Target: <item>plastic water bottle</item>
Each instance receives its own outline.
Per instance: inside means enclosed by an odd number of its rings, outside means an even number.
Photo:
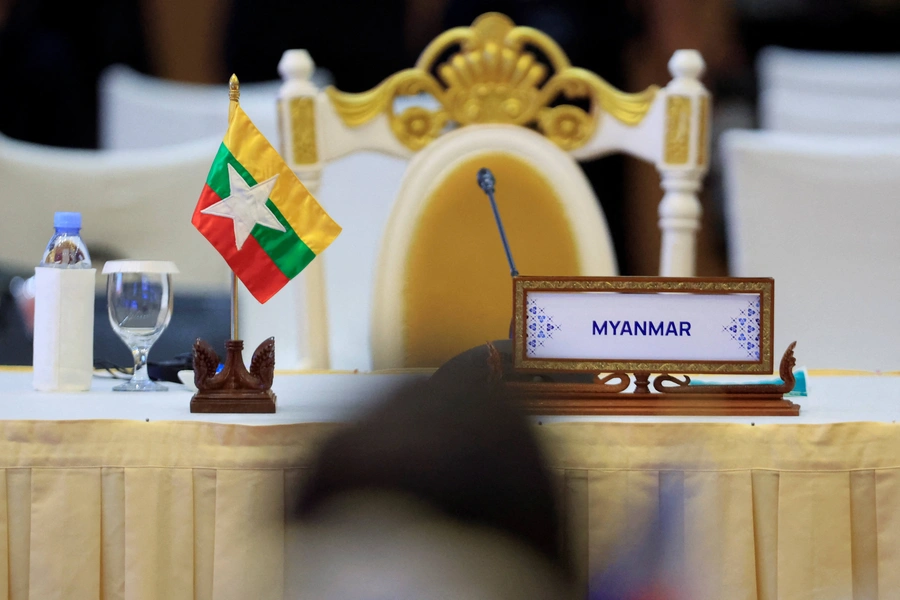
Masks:
[[[80,235],[82,221],[80,212],[55,212],[54,221],[55,234],[51,237],[39,266],[59,268],[91,268],[91,260],[87,249]]]
[[[96,271],[92,268],[89,253],[80,235],[82,214],[75,212],[56,212],[54,218],[55,232],[49,242],[39,265],[35,270],[34,291],[33,375],[35,389],[42,391],[85,391],[90,389],[93,370],[93,345],[95,278]]]

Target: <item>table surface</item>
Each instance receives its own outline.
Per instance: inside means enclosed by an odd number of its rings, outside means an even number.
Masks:
[[[33,391],[31,370],[0,370],[0,420],[63,420],[116,419],[150,421],[196,421],[256,425],[327,422],[338,422],[350,419],[398,386],[427,377],[427,373],[346,373],[276,374],[273,390],[277,393],[277,412],[269,415],[225,414],[192,414],[189,409],[192,391],[180,384],[168,384],[169,392],[137,393],[113,392],[111,388],[119,381],[95,376],[91,391],[79,393],[50,393]],[[814,373],[808,376],[808,396],[790,398],[801,406],[800,417],[679,416],[547,416],[533,417],[540,423],[585,421],[682,423],[686,422],[773,423],[798,424],[848,422],[894,422],[900,418],[900,377],[893,375],[818,376]]]
[[[334,430],[329,422],[347,420],[396,386],[429,376],[419,374],[275,374],[278,412],[271,415],[190,414],[191,391],[177,383],[164,393],[112,393],[115,380],[95,378],[92,391],[84,393],[40,393],[32,390],[32,372],[0,369],[0,505],[0,524],[7,542],[0,545],[0,565],[7,565],[9,597],[88,597],[114,596],[175,598],[193,586],[197,597],[282,599],[302,597],[303,570],[287,566],[308,564],[308,536],[290,525],[299,487],[315,460],[318,443]],[[801,406],[800,417],[533,417],[558,486],[576,573],[587,590],[593,574],[609,568],[618,548],[631,547],[665,511],[678,511],[678,532],[664,544],[698,590],[690,598],[811,598],[815,598],[890,597],[900,585],[896,556],[900,556],[900,479],[898,427],[891,424],[900,414],[900,376],[823,376],[807,375],[808,396],[794,398]]]

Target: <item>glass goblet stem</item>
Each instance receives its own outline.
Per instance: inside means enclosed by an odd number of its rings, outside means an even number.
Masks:
[[[150,346],[139,346],[131,349],[134,361],[134,369],[131,381],[134,382],[140,382],[149,381],[149,376],[147,367],[148,357]]]

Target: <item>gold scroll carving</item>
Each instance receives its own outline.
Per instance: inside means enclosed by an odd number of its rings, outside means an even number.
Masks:
[[[604,112],[630,127],[639,124],[649,109],[658,90],[655,85],[635,94],[621,92],[590,71],[572,66],[562,49],[547,35],[533,28],[516,26],[507,16],[497,13],[488,13],[478,18],[471,27],[452,28],[435,38],[422,53],[415,67],[391,75],[375,88],[358,94],[342,92],[332,87],[326,90],[337,113],[348,127],[359,126],[382,114],[387,116],[392,131],[399,141],[414,151],[423,148],[448,127],[482,123],[500,123],[532,127],[566,151],[582,147],[595,132]],[[393,111],[395,98],[427,93],[438,103],[438,108],[411,107],[398,114]],[[540,53],[546,62],[541,61],[531,48]],[[588,109],[572,103],[579,99]],[[459,49],[442,61],[453,48]]]

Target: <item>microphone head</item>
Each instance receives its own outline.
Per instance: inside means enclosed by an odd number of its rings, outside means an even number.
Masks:
[[[477,178],[478,184],[485,193],[492,194],[495,188],[495,179],[491,171],[486,168],[482,168],[478,171]]]

